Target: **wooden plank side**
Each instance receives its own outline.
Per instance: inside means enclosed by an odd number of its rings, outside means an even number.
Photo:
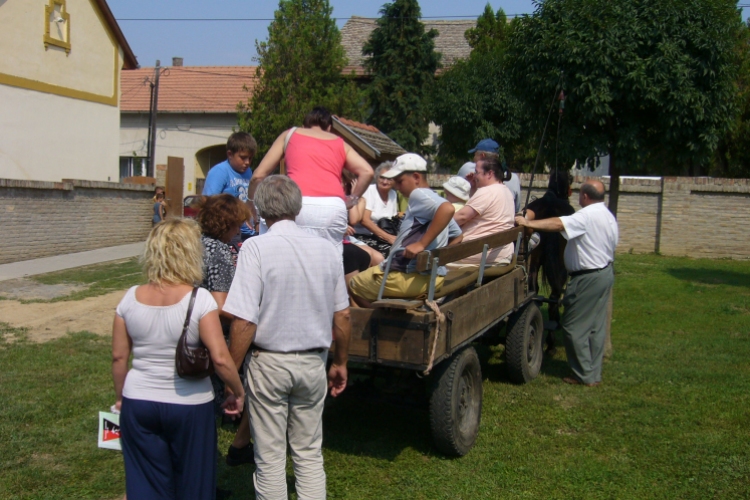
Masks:
[[[438,258],[441,265],[445,265],[482,252],[484,244],[488,244],[490,248],[494,248],[508,244],[516,241],[518,235],[522,229],[521,227],[517,227],[492,235],[451,246],[445,247],[436,250],[420,252],[417,256],[417,271],[422,272],[430,270],[432,259]]]
[[[351,307],[350,309],[351,317],[351,325],[352,323],[350,342],[348,351],[351,356],[369,357],[370,343],[370,319],[375,311],[370,309]]]

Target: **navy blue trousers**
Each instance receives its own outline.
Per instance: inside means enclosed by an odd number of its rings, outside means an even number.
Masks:
[[[213,402],[197,405],[181,405],[123,398],[120,420],[122,445],[125,467],[127,497],[135,500],[178,499],[210,500],[215,498],[217,467],[217,435]]]

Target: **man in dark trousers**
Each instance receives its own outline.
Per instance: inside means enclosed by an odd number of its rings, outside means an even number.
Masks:
[[[606,333],[607,303],[614,280],[612,264],[618,239],[618,228],[617,221],[604,203],[605,193],[604,185],[599,180],[588,180],[580,187],[579,202],[583,208],[571,216],[555,217],[547,219],[530,221],[520,215],[515,218],[518,225],[541,231],[560,232],[568,240],[564,255],[565,265],[571,277],[563,300],[564,312],[562,320],[567,357],[573,374],[563,379],[566,383],[590,386],[600,385]]]

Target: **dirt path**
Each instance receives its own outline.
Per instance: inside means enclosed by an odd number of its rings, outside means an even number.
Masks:
[[[0,300],[0,322],[7,323],[15,327],[23,327],[28,328],[29,339],[38,342],[45,342],[63,336],[68,332],[87,331],[101,335],[110,335],[116,306],[124,295],[127,290],[122,290],[99,296],[76,301],[66,301],[50,303],[35,303],[23,304],[15,300]]]

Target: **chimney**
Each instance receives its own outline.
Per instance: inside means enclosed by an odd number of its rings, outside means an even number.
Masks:
[[[181,57],[173,57],[172,60],[173,64],[171,65],[174,67],[182,67],[183,65],[183,58]]]

